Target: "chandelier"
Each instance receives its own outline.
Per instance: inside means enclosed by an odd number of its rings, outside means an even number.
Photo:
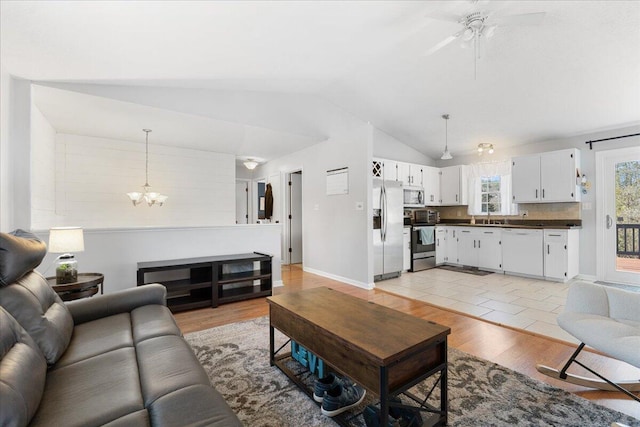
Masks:
[[[144,201],[150,206],[156,205],[157,206],[163,206],[164,202],[167,200],[168,196],[162,194],[151,190],[151,187],[148,182],[148,165],[149,161],[148,150],[148,134],[153,130],[147,129],[142,129],[146,134],[146,179],[145,184],[143,187],[143,192],[131,192],[127,193],[134,206],[136,206]]]

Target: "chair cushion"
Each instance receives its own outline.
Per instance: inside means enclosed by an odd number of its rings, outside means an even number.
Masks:
[[[0,288],[0,298],[2,305],[18,322],[29,334],[39,346],[48,364],[53,364],[58,360],[67,348],[73,332],[74,323],[69,311],[59,297],[48,284],[46,280],[41,274],[34,270],[28,273],[21,278],[5,287]]]
[[[46,369],[46,362],[40,350],[34,341],[9,313],[0,306],[0,426],[24,426],[30,422],[40,403],[45,385]]]
[[[38,266],[46,254],[46,245],[34,235],[19,229],[9,233],[0,233],[0,287],[8,286]]]

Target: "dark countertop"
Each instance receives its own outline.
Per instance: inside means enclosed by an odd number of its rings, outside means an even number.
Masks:
[[[471,224],[468,220],[464,221],[447,219],[443,219],[438,225],[462,226],[477,227],[506,228],[535,229],[582,229],[581,220],[511,220],[507,219],[507,223],[493,224],[481,224],[487,218],[481,218],[476,220],[476,224]],[[497,222],[504,222],[505,220],[501,219]]]

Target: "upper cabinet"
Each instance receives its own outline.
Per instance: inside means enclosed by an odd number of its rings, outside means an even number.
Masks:
[[[512,186],[513,202],[520,203],[563,202],[577,202],[581,200],[578,180],[580,164],[580,151],[576,149],[568,149],[512,158]]]
[[[423,166],[421,165],[398,162],[398,180],[403,182],[404,186],[423,186]]]
[[[423,166],[423,183],[425,199],[425,204],[428,206],[435,206],[440,205],[440,178],[439,169],[435,167],[427,166]]]
[[[372,177],[387,180],[398,181],[398,162],[393,160],[383,159],[374,158],[372,164]]]
[[[457,165],[448,167],[440,168],[440,205],[446,206],[453,205],[467,205],[467,183],[465,177],[465,165]]]

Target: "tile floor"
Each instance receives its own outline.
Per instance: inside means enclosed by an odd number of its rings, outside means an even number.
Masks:
[[[579,342],[557,325],[556,317],[563,309],[570,282],[560,283],[495,273],[481,276],[435,268],[414,273],[404,273],[398,278],[377,282],[375,287],[389,292],[467,314],[493,322],[574,343]]]

